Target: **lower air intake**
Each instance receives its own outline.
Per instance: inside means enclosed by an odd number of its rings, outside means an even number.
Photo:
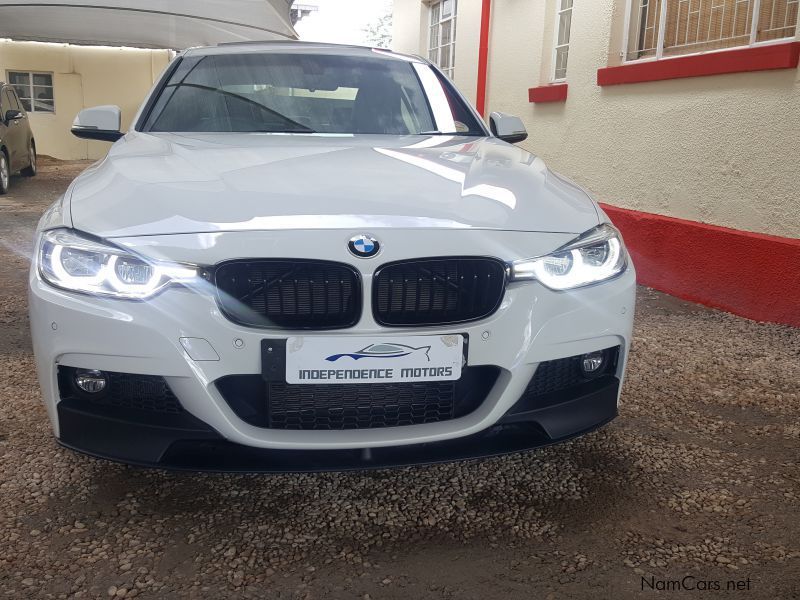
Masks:
[[[59,391],[61,400],[77,400],[99,406],[112,407],[152,413],[169,414],[179,414],[183,412],[182,407],[163,377],[112,372],[105,372],[109,382],[108,387],[100,393],[86,393],[79,389],[74,382],[76,369],[68,367],[59,367],[58,374]]]
[[[275,429],[312,430],[336,430],[380,428],[431,423],[452,419],[454,415],[455,382],[330,385],[291,385],[284,383],[272,383],[268,384],[269,427]]]
[[[237,416],[249,424],[263,428],[291,430],[348,430],[396,427],[439,422],[462,417],[476,410],[487,397],[498,378],[501,369],[493,366],[464,367],[459,381],[379,384],[317,384],[295,385],[280,381],[265,382],[261,375],[237,375],[225,377],[215,382],[219,392]]]

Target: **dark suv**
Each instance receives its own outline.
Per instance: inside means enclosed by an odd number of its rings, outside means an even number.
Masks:
[[[0,81],[0,195],[7,194],[9,187],[11,174],[19,170],[23,176],[30,177],[36,175],[36,151],[35,142],[30,127],[27,115],[13,87]]]

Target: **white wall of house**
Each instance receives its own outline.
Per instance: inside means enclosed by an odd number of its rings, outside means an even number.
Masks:
[[[55,100],[55,112],[30,112],[29,117],[39,153],[62,159],[102,158],[108,151],[108,143],[80,140],[70,134],[71,125],[77,113],[84,108],[104,104],[115,104],[121,107],[123,130],[128,128],[143,99],[159,75],[169,63],[173,55],[173,51],[91,46],[81,46],[62,44],[0,40],[0,79],[8,80],[8,71],[51,73],[53,77],[53,89]]]
[[[477,58],[479,46],[481,7],[480,2],[470,2],[463,0],[458,5],[458,14],[456,38],[455,76],[461,91],[471,102],[475,103],[477,84]],[[427,57],[430,29],[428,4],[419,0],[394,0],[393,29],[393,41],[392,46],[395,51]]]
[[[701,77],[603,87],[597,85],[597,68],[621,64],[626,0],[574,0],[567,80],[569,87],[567,102],[535,104],[528,102],[528,89],[550,83],[557,0],[492,0],[487,91],[487,111],[504,111],[522,116],[531,137],[521,145],[546,159],[551,167],[580,182],[601,201],[620,207],[785,237],[800,237],[800,169],[796,160],[800,153],[800,69],[791,69]],[[455,83],[473,100],[477,86],[478,38],[481,0],[458,0]],[[422,0],[395,0],[395,50],[426,55],[428,7]]]
[[[393,7],[392,38],[392,46],[395,51],[418,55],[426,54],[428,41],[426,36],[428,8],[426,4],[418,0],[394,0]]]

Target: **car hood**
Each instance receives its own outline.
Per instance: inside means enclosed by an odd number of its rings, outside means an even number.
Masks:
[[[470,228],[540,232],[582,233],[599,223],[597,207],[581,188],[547,169],[542,159],[496,139],[459,136],[419,136],[256,134],[147,134],[131,132],[113,146],[107,158],[90,168],[75,181],[67,197],[73,227],[105,238],[188,233],[288,229]]]

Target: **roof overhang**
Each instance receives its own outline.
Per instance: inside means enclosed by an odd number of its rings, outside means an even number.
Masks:
[[[64,43],[179,49],[229,42],[260,40],[298,39],[291,22],[290,9],[293,0],[81,0],[75,2],[0,0],[0,36],[14,39]]]

